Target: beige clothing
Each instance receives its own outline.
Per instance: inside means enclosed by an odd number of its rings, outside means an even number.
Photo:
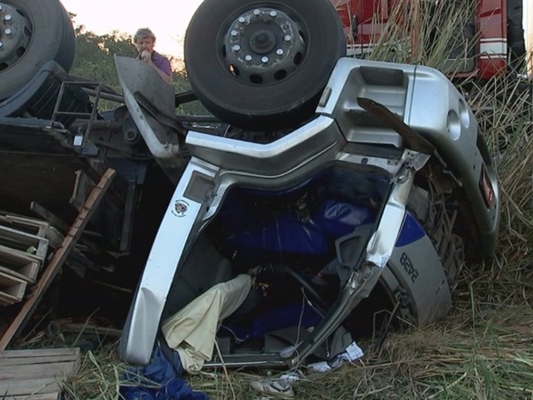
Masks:
[[[242,274],[227,282],[220,283],[214,286],[202,295],[195,299],[173,316],[164,321],[162,331],[170,347],[178,351],[184,369],[190,373],[196,373],[200,371],[205,361],[211,360],[213,352],[216,335],[222,321],[233,313],[243,303],[251,288],[251,276]]]

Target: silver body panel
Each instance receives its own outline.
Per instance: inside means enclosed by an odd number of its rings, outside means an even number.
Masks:
[[[498,219],[497,182],[489,161],[477,147],[478,135],[475,119],[461,96],[442,74],[429,68],[367,61],[346,58],[339,61],[325,90],[315,119],[270,144],[258,144],[190,131],[185,142],[192,157],[176,188],[156,237],[125,327],[122,340],[122,355],[127,361],[144,364],[149,361],[166,300],[173,280],[179,280],[187,253],[221,208],[229,192],[237,186],[265,190],[288,188],[333,165],[387,177],[390,187],[374,230],[367,243],[362,264],[353,270],[336,302],[315,330],[312,338],[304,341],[291,351],[270,359],[271,365],[295,365],[312,352],[372,290],[380,278],[393,293],[398,287],[407,292],[416,303],[412,311],[420,324],[432,323],[446,313],[451,303],[450,292],[440,259],[429,238],[425,235],[399,248],[396,244],[406,220],[408,200],[415,177],[430,156],[405,149],[402,137],[388,126],[374,122],[357,103],[357,97],[369,98],[382,104],[435,146],[449,168],[463,186],[469,201],[475,206],[473,211],[480,230],[484,250],[488,253],[494,251]],[[478,187],[482,164],[487,169],[496,197],[495,207],[489,209],[479,206],[484,204]],[[420,279],[413,280],[413,269],[417,269]],[[178,166],[168,158],[171,170]],[[140,113],[134,105],[129,112]],[[146,130],[143,135],[154,135]]]

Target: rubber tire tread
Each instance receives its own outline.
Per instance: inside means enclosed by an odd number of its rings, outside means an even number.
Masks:
[[[311,117],[314,113],[321,94],[338,59],[346,54],[346,47],[343,29],[338,15],[330,1],[318,0],[287,0],[281,1],[239,0],[204,0],[193,16],[187,30],[185,40],[185,61],[188,77],[192,88],[203,105],[213,114],[225,122],[244,129],[263,131],[291,128]],[[226,28],[229,23],[244,12],[259,7],[273,7],[281,10],[290,9],[307,25],[310,37],[308,39],[309,46],[306,57],[295,73],[278,83],[260,86],[245,83],[237,80],[229,74],[218,58],[216,46],[218,34]]]
[[[33,29],[31,41],[22,58],[16,63],[4,70],[0,71],[0,100],[8,98],[26,85],[48,61],[55,61],[66,71],[70,71],[75,55],[76,37],[72,22],[67,12],[58,0],[3,0],[4,3],[23,10],[31,21]]]

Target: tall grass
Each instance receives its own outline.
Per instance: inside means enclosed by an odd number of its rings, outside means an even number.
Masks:
[[[458,286],[454,294],[454,308],[446,319],[430,327],[392,333],[379,353],[370,351],[360,362],[323,375],[309,375],[295,384],[297,399],[533,399],[533,248],[533,129],[530,101],[515,80],[501,76],[485,84],[468,78],[457,83],[475,112],[482,132],[492,152],[500,183],[501,218],[499,247],[494,261],[480,266],[466,266],[458,280]],[[459,49],[466,54],[471,51],[474,40],[468,33],[474,2],[452,1],[417,1],[401,0],[398,8],[390,11],[391,18],[383,34],[375,39],[377,44],[369,59],[428,65],[453,74],[462,63],[449,63],[450,53]],[[68,385],[68,396],[77,399],[116,399],[121,373],[125,368],[112,347],[86,354],[79,376]],[[193,388],[207,392],[212,399],[250,399],[258,397],[247,387],[250,375],[241,371],[233,371],[226,375],[222,370],[190,378]],[[370,343],[361,343],[363,348],[371,348]]]

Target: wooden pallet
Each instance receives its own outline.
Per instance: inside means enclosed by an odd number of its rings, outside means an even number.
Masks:
[[[0,271],[0,305],[11,305],[22,301],[26,288],[27,283],[26,281],[15,276],[9,272],[4,272]]]
[[[21,399],[40,400],[46,400],[59,399],[65,380],[77,374],[81,363],[79,348],[63,348],[61,349],[41,349],[0,351],[0,392],[4,399],[17,400]]]
[[[16,215],[5,214],[0,216],[0,225],[10,228],[15,229],[26,232],[26,233],[42,237],[45,237],[49,226],[48,222],[30,218],[23,217]]]
[[[28,283],[32,283],[36,280],[41,264],[39,260],[29,254],[0,245],[0,270],[5,272],[10,271],[14,274],[22,279],[26,279]]]
[[[6,306],[21,302],[23,300],[27,285],[36,282],[39,271],[45,262],[46,254],[48,250],[48,239],[35,235],[30,234],[0,225],[0,305]],[[31,252],[27,252],[29,248]]]
[[[0,305],[6,306],[21,302],[23,299],[27,284],[32,284],[36,282],[39,272],[46,261],[50,241],[49,237],[55,241],[59,240],[56,231],[45,221],[1,213],[0,218]]]
[[[0,225],[0,245],[14,249],[30,255],[39,260],[42,264],[46,258],[48,247],[48,239],[40,236],[30,234]]]
[[[56,228],[46,221],[39,219],[8,214],[4,214],[0,216],[0,225],[6,227],[44,238],[49,239],[49,245],[55,248],[62,242],[62,236]]]
[[[92,191],[86,200],[82,209],[65,235],[61,244],[53,254],[36,283],[31,296],[25,299],[18,313],[8,326],[0,340],[0,350],[5,349],[16,335],[23,327],[46,291],[62,267],[70,252],[74,248],[86,225],[101,201],[110,185],[116,173],[114,169],[108,168],[101,178],[98,184]]]

